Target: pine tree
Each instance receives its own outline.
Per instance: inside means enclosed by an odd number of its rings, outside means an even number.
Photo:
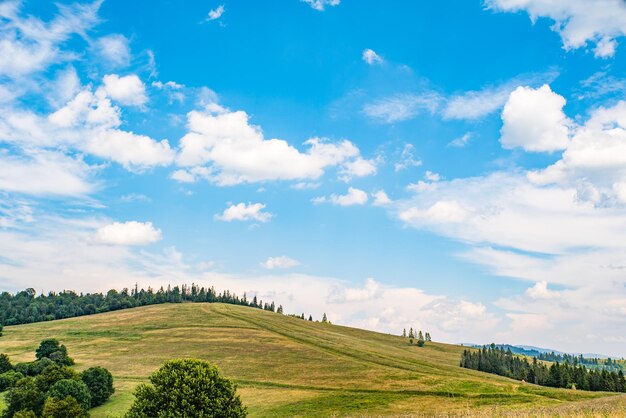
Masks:
[[[323,323],[328,323],[328,321],[326,313],[323,313],[322,322]]]
[[[423,334],[421,330],[418,333],[418,340],[424,340]]]
[[[431,337],[429,332],[426,332],[425,335],[425,340],[428,342],[432,341]]]
[[[308,319],[309,321],[313,321],[312,315],[310,315]]]
[[[409,338],[412,339],[415,337],[414,332],[412,327],[411,326],[409,333]]]
[[[277,313],[279,314],[283,314],[283,309],[282,305],[279,305],[277,309]]]
[[[406,338],[407,336],[406,329],[404,328],[403,330],[402,337]]]

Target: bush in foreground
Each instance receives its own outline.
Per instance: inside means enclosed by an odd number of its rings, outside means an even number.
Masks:
[[[87,418],[89,415],[83,408],[76,399],[71,396],[68,396],[63,399],[58,399],[50,396],[45,402],[42,415],[43,418]]]
[[[194,359],[170,360],[150,376],[150,384],[139,385],[135,392],[136,399],[126,416],[128,418],[203,417],[236,418],[247,416],[247,411],[236,392],[236,386],[229,380],[221,376],[217,368],[208,362]]]
[[[55,383],[48,392],[48,396],[60,400],[64,399],[67,397],[71,397],[75,399],[85,411],[89,410],[91,406],[91,395],[87,386],[83,382],[69,379],[64,379]]]

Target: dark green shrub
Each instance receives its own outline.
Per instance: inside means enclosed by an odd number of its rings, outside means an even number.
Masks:
[[[13,370],[13,367],[8,356],[5,354],[0,354],[0,374]]]
[[[12,418],[16,412],[25,410],[33,411],[36,415],[40,415],[42,411],[45,398],[44,393],[40,391],[35,384],[33,378],[26,377],[21,379],[8,391],[5,399],[7,404],[7,407],[3,414],[3,418]]]
[[[102,367],[92,367],[87,369],[81,373],[81,378],[88,388],[91,394],[91,403],[92,407],[98,406],[107,401],[114,392],[113,383],[113,378],[110,372],[106,369]]]
[[[55,383],[48,392],[48,396],[61,400],[69,396],[73,397],[81,406],[87,412],[91,406],[91,395],[87,387],[83,382],[70,379],[64,379]]]
[[[79,381],[80,377],[79,373],[72,369],[66,366],[59,366],[54,364],[45,368],[35,379],[35,383],[42,392],[46,392],[58,381],[66,379],[75,380]]]
[[[24,377],[24,375],[18,372],[12,370],[7,372],[0,374],[0,392],[4,391],[14,386],[18,381]]]
[[[76,399],[71,396],[68,396],[63,399],[58,399],[50,396],[46,401],[44,405],[42,416],[44,418],[86,418],[90,416],[83,408]]]

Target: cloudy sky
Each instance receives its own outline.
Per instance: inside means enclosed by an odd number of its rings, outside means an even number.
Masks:
[[[496,341],[626,357],[626,101],[626,3],[621,0],[486,0],[425,2],[357,0],[195,1],[103,1],[81,2],[0,1],[0,284],[3,291],[21,289],[99,291],[116,288],[193,282],[274,300],[288,312],[327,315],[336,323],[395,333],[411,326],[429,331],[437,341],[486,343]]]

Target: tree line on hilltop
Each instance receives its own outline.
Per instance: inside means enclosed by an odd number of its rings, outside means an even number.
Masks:
[[[489,348],[485,346],[476,350],[464,350],[461,361],[461,367],[499,375],[544,386],[560,388],[572,388],[593,391],[626,392],[626,381],[623,371],[590,370],[581,364],[571,364],[567,361],[563,363],[555,362],[549,365],[535,357],[529,363],[528,358],[514,355],[510,349],[505,350],[492,344]]]
[[[283,314],[282,306],[277,307],[273,301],[269,303],[265,302],[255,297],[248,299],[245,293],[241,298],[228,290],[218,293],[214,287],[206,288],[193,284],[189,286],[185,285],[164,288],[162,287],[156,291],[149,287],[145,289],[140,289],[136,286],[130,291],[126,288],[121,291],[113,289],[105,293],[78,293],[67,290],[58,293],[53,292],[37,295],[35,290],[31,288],[13,294],[6,292],[0,293],[0,336],[2,331],[1,325],[15,325],[75,317],[155,304],[188,302],[223,303],[253,307]]]

